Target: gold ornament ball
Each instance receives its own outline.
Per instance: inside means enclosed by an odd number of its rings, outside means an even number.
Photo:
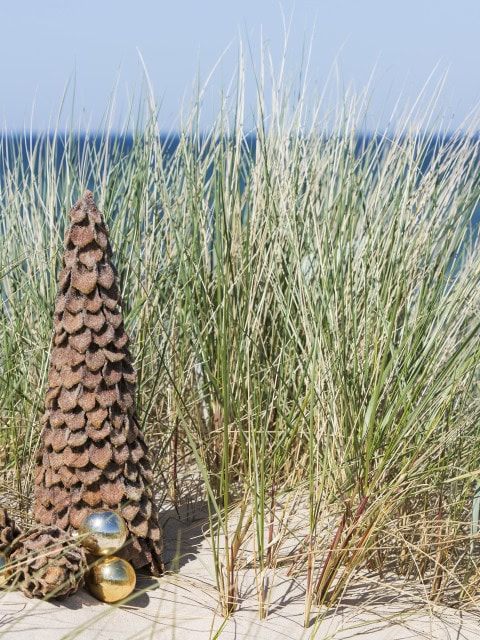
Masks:
[[[99,509],[91,512],[84,518],[78,530],[78,534],[85,549],[91,553],[98,556],[111,555],[120,549],[126,541],[128,531],[124,520],[117,512],[103,509]]]
[[[86,578],[86,584],[90,592],[94,597],[103,602],[110,603],[116,602],[126,597],[132,593],[135,587],[136,581],[136,575],[134,570],[130,563],[123,559],[115,556],[111,556],[102,559],[91,569]]]
[[[8,581],[10,577],[11,573],[9,566],[9,558],[4,552],[0,552],[0,587],[4,586]]]

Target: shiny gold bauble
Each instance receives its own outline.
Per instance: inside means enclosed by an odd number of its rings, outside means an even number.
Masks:
[[[9,566],[9,558],[4,552],[0,552],[0,587],[4,586],[8,581],[10,577],[11,573]]]
[[[101,556],[113,554],[121,548],[126,540],[128,532],[124,519],[117,512],[103,509],[99,509],[91,512],[84,518],[78,530],[80,540],[83,547],[92,554]]]
[[[132,566],[124,559],[115,556],[111,556],[102,559],[91,569],[86,578],[86,584],[90,592],[94,597],[103,602],[110,603],[116,602],[126,597],[132,593],[135,587],[136,581],[136,575]]]

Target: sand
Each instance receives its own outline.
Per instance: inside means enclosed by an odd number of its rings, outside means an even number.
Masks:
[[[158,639],[187,640],[256,638],[260,640],[333,639],[405,640],[416,638],[432,638],[436,640],[472,640],[480,637],[478,611],[465,612],[427,604],[419,587],[409,587],[395,579],[383,581],[367,576],[357,579],[349,585],[340,605],[330,610],[313,610],[308,628],[304,628],[304,581],[288,576],[284,566],[264,577],[271,586],[268,616],[265,620],[259,620],[255,570],[247,566],[240,572],[238,585],[240,596],[237,611],[228,619],[223,618],[219,609],[210,542],[202,531],[203,520],[184,523],[171,514],[165,521],[165,559],[171,562],[171,572],[158,580],[139,575],[136,590],[130,602],[121,606],[107,605],[99,602],[82,589],[75,595],[62,602],[29,600],[19,592],[7,592],[0,596],[0,639],[67,640],[75,638],[82,640]],[[182,541],[180,557],[178,539]]]

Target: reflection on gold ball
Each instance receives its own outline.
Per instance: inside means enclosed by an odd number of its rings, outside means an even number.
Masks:
[[[9,566],[9,561],[8,556],[4,553],[0,551],[0,587],[4,586],[8,581],[10,577],[11,573]]]
[[[81,544],[91,553],[95,555],[109,555],[119,550],[125,542],[128,532],[125,522],[121,516],[116,512],[103,509],[99,509],[91,512],[84,518],[78,531],[81,540]]]
[[[101,560],[91,569],[86,578],[86,584],[90,592],[94,597],[103,602],[110,603],[116,602],[128,596],[134,590],[136,582],[136,575],[132,566],[125,560],[114,556],[110,556]]]

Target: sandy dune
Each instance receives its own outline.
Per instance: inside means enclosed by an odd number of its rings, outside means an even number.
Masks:
[[[282,568],[267,578],[273,583],[267,620],[259,620],[254,570],[248,567],[239,576],[239,608],[231,618],[225,620],[220,614],[213,570],[212,553],[208,540],[201,533],[200,521],[186,524],[171,516],[164,520],[166,543],[165,558],[171,561],[172,572],[158,581],[145,576],[138,576],[137,590],[129,603],[119,607],[99,603],[84,590],[63,602],[28,600],[19,592],[4,593],[0,600],[0,639],[69,640],[75,638],[82,640],[158,639],[187,640],[257,638],[261,640],[332,639],[407,640],[415,638],[432,638],[436,640],[473,640],[479,637],[480,616],[474,612],[460,612],[452,609],[427,606],[420,592],[393,581],[383,585],[367,578],[349,586],[340,606],[330,611],[313,610],[310,627],[304,629],[304,592],[301,582],[287,576]],[[178,540],[182,540],[180,558],[176,560]]]

